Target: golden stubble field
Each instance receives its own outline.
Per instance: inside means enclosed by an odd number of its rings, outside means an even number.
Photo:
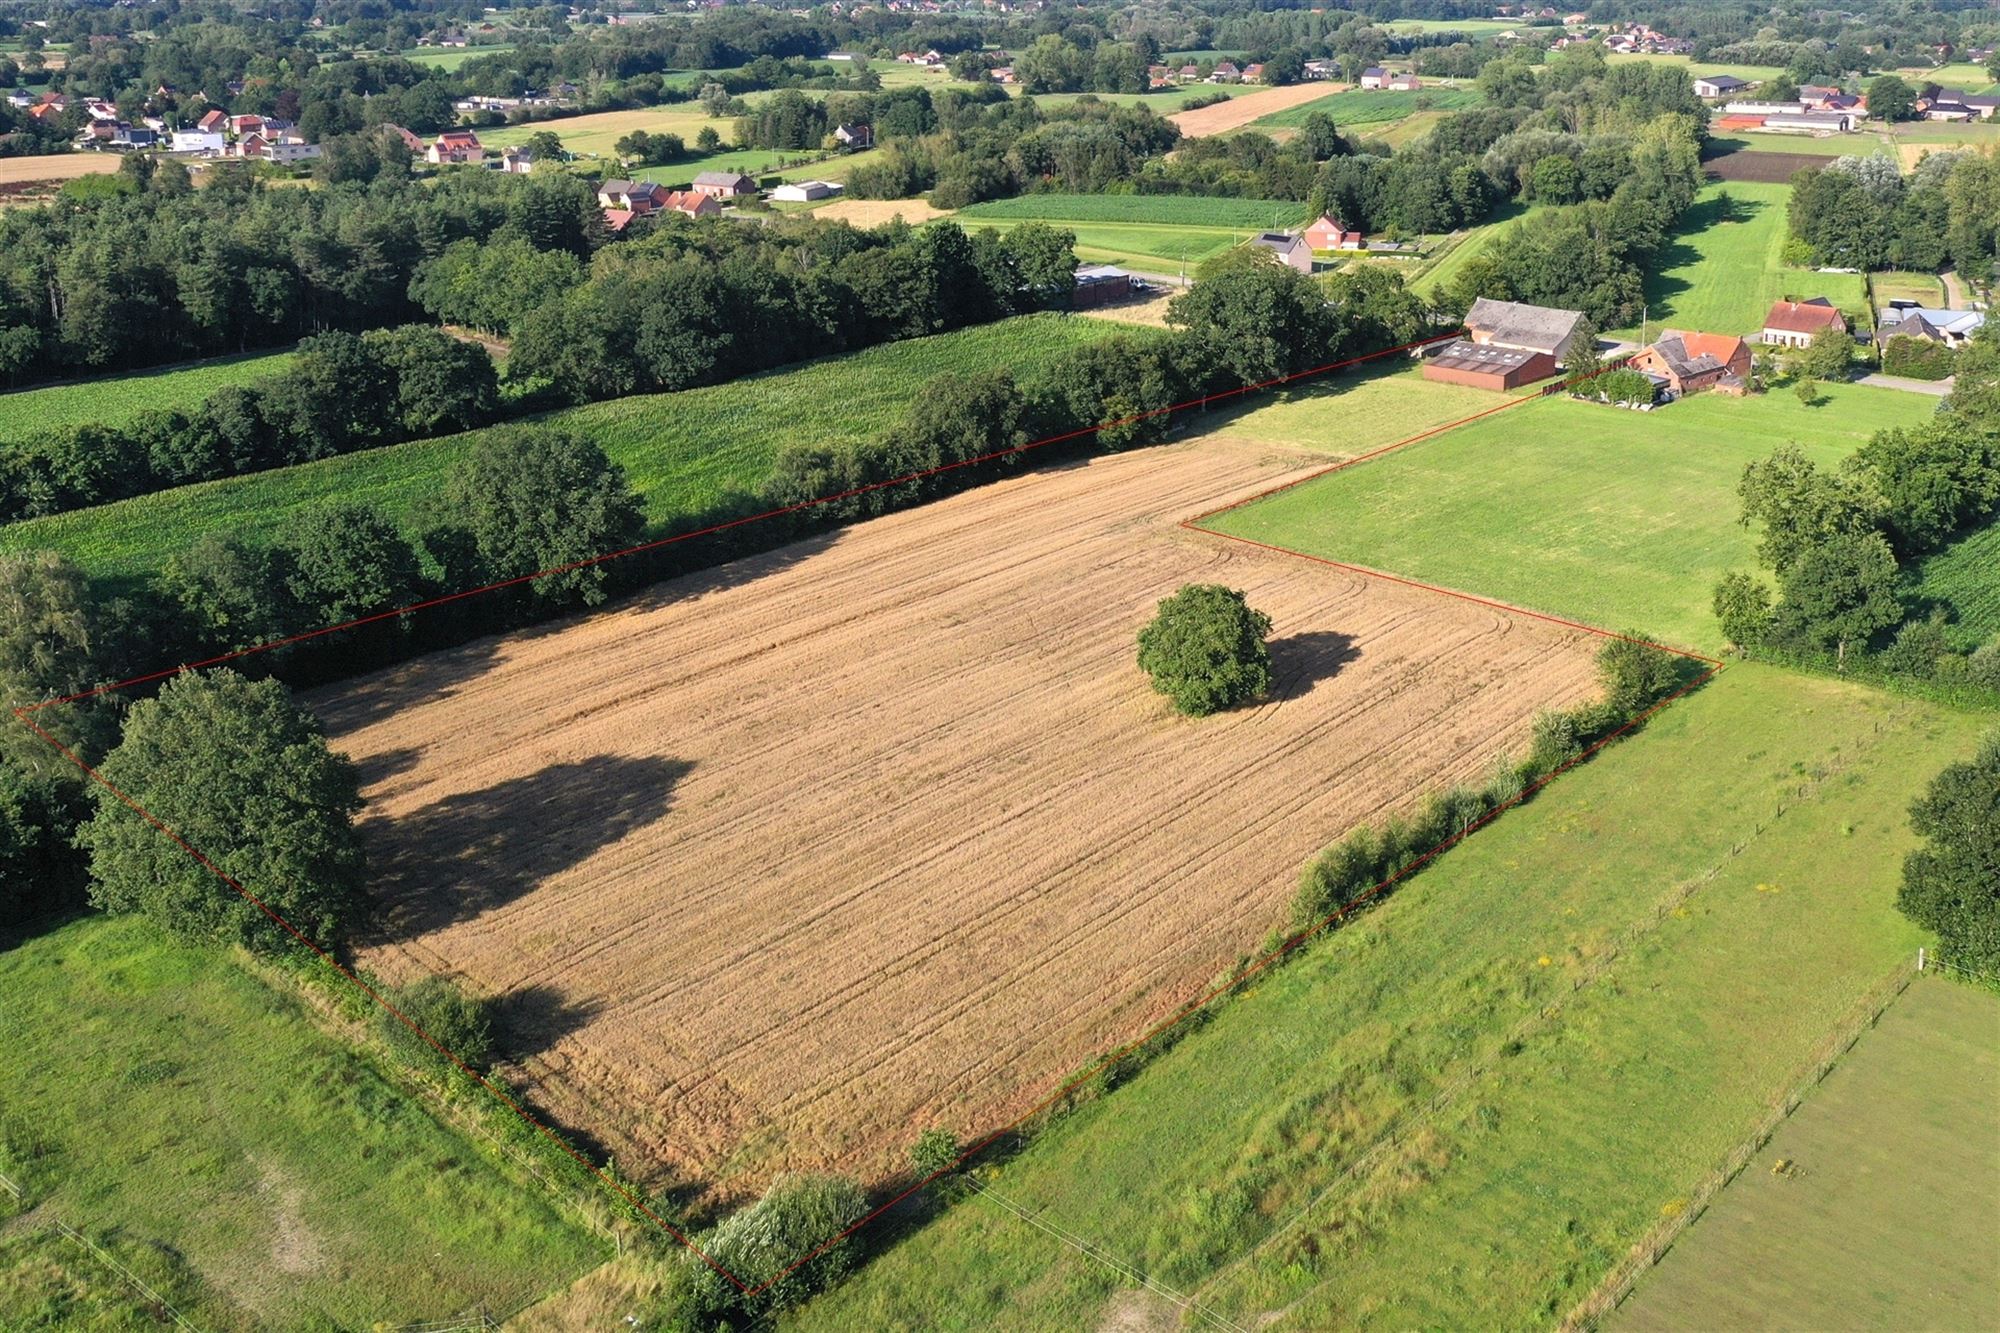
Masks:
[[[398,980],[441,969],[501,998],[504,1045],[546,1110],[601,1141],[629,1171],[740,1195],[782,1167],[833,1166],[880,1177],[931,1124],[972,1136],[1023,1111],[1079,1067],[1186,1002],[1281,920],[1302,862],[1357,822],[1407,807],[1437,785],[1478,776],[1498,751],[1524,749],[1536,710],[1575,703],[1592,692],[1594,639],[1547,625],[1176,528],[1177,520],[1325,462],[1325,457],[1212,438],[1028,474],[674,584],[581,623],[474,644],[320,694],[312,701],[367,777],[366,830],[393,937],[364,950],[363,964]],[[1134,665],[1134,638],[1159,599],[1187,581],[1227,582],[1272,616],[1277,689],[1265,704],[1200,722],[1174,717]]]
[[[1328,82],[1309,82],[1237,93],[1229,101],[1198,109],[1178,112],[1167,117],[1189,138],[1205,137],[1241,129],[1261,118],[1347,89],[1350,85]]]

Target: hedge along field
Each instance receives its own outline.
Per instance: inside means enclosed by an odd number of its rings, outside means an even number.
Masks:
[[[1959,634],[1968,643],[1985,642],[2000,634],[2000,520],[1963,536],[1921,565],[1916,586],[1917,595],[1950,604],[1956,613]]]
[[[0,1165],[56,1216],[88,1233],[110,1231],[174,1246],[213,1294],[242,1308],[242,1327],[300,1327],[320,1313],[347,1327],[368,1327],[380,1320],[443,1319],[480,1304],[500,1315],[566,1285],[605,1258],[609,1248],[558,1211],[542,1188],[511,1177],[352,1051],[319,1031],[299,1000],[266,984],[224,954],[177,946],[140,918],[89,917],[0,951],[0,993],[6,993],[10,1065],[6,1103],[0,1107]]]
[[[897,420],[931,377],[946,371],[969,374],[1005,367],[1023,373],[1073,347],[1121,333],[1144,337],[1143,332],[1119,325],[1046,313],[889,345],[719,385],[667,394],[637,396],[554,412],[538,420],[589,434],[627,473],[632,486],[644,496],[650,532],[658,534],[753,495],[783,444],[794,437],[830,442],[873,439]],[[206,531],[221,530],[256,541],[276,538],[300,509],[329,500],[373,504],[399,517],[433,494],[482,432],[469,432],[183,488],[0,528],[0,550],[57,549],[115,587],[142,581]]]
[[[1932,771],[1974,748],[1981,721],[1862,688],[1745,664],[1724,675],[1440,859],[1378,907],[1253,986],[1120,1088],[1051,1124],[1011,1161],[979,1172],[998,1197],[1250,1329],[1277,1311],[1276,1328],[1549,1326],[1746,1134],[1860,995],[1913,952],[1921,936],[1893,910],[1894,865],[1910,843],[1902,812]],[[987,1199],[969,1197],[791,1320],[798,1328],[1094,1328],[1173,1308]],[[1404,1146],[1345,1176],[1390,1131]],[[1461,1081],[1465,1088],[1427,1119],[1424,1104]]]
[[[1462,589],[1606,628],[1634,628],[1668,642],[1712,651],[1722,645],[1710,604],[1715,582],[1728,570],[1754,567],[1755,533],[1741,525],[1735,489],[1745,465],[1794,440],[1822,467],[1838,462],[1880,428],[1913,425],[1934,411],[1935,399],[1901,390],[1828,384],[1822,405],[1809,409],[1785,392],[1738,399],[1703,393],[1646,414],[1562,398],[1522,406],[1210,520],[1218,531]]]
[[[1873,324],[1861,274],[1835,274],[1785,267],[1781,255],[1788,234],[1786,214],[1791,186],[1735,180],[1705,187],[1644,279],[1650,332],[1665,327],[1745,335],[1760,330],[1771,303],[1788,295],[1803,298],[1825,296],[1862,324]],[[1726,193],[1733,221],[1723,221],[1721,199]],[[1638,336],[1637,328],[1620,331],[1618,336]]]
[[[1257,128],[1295,128],[1301,126],[1309,114],[1321,113],[1331,116],[1338,126],[1381,124],[1400,120],[1414,113],[1427,110],[1457,110],[1480,105],[1481,98],[1475,89],[1426,87],[1415,91],[1349,89],[1272,113],[1254,122]]]
[[[1296,225],[1306,220],[1306,205],[1294,201],[1245,199],[1203,196],[1031,194],[976,204],[959,211],[958,218],[970,220],[1041,220],[1066,223],[1135,223],[1207,228],[1265,229]]]
[[[159,367],[134,373],[45,386],[0,394],[0,447],[46,431],[84,425],[123,425],[150,411],[192,410],[216,389],[248,385],[286,370],[292,358],[292,351],[271,351]]]

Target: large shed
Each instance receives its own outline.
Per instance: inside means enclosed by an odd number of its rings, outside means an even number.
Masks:
[[[1425,379],[1496,391],[1506,391],[1556,375],[1558,368],[1556,358],[1550,352],[1458,339],[1425,358],[1421,373]]]

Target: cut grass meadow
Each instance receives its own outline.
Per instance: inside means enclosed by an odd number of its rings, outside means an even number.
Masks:
[[[130,373],[0,393],[0,446],[49,431],[83,425],[121,426],[148,412],[166,410],[190,411],[218,388],[245,386],[287,369],[294,354],[289,348],[171,365]]]
[[[1860,686],[1740,665],[1448,854],[1381,905],[1235,998],[1124,1086],[1052,1123],[1012,1160],[979,1172],[997,1199],[969,1197],[786,1323],[801,1329],[1093,1328],[1120,1311],[1172,1308],[998,1203],[1064,1231],[1244,1328],[1410,1327],[1515,1327],[1551,1325],[1742,1140],[1861,996],[1912,955],[1922,936],[1893,910],[1893,867],[1910,842],[1903,813],[1932,770],[1975,746],[1980,721]]]
[[[1881,1328],[1988,1329],[2000,1327],[2000,996],[1946,980],[1919,978],[1856,1044],[1606,1323],[1619,1333],[1691,1328]]]
[[[1254,122],[1256,128],[1298,128],[1310,114],[1320,113],[1330,116],[1338,127],[1386,124],[1426,110],[1457,110],[1479,105],[1481,98],[1475,89],[1427,87],[1411,91],[1349,89],[1272,113]]]
[[[1786,210],[1790,185],[1731,181],[1705,187],[1660,255],[1660,265],[1644,276],[1649,333],[1664,327],[1744,335],[1760,330],[1771,303],[1781,298],[1825,296],[1854,318],[1872,324],[1862,275],[1825,273],[1785,267],[1780,257],[1787,237]],[[1727,193],[1731,221],[1723,221],[1722,196]],[[1638,336],[1637,328],[1620,331],[1617,336]]]
[[[270,987],[228,957],[174,945],[142,919],[92,917],[75,921],[0,952],[0,993],[7,995],[8,1079],[4,1116],[6,1171],[22,1179],[30,1198],[77,1229],[172,1245],[210,1290],[265,1327],[296,1327],[320,1313],[346,1327],[452,1316],[478,1305],[501,1315],[566,1284],[607,1256],[608,1247],[559,1212],[539,1187],[512,1178],[362,1059],[317,1029],[299,1000]]]
[[[754,495],[783,444],[798,438],[833,443],[873,439],[899,418],[931,377],[949,371],[968,374],[1004,367],[1023,373],[1073,347],[1117,334],[1147,336],[1129,327],[1050,314],[1025,317],[924,339],[904,341],[715,386],[669,394],[643,395],[559,411],[538,420],[587,434],[626,470],[630,483],[644,497],[649,533],[662,534]],[[143,580],[205,532],[224,531],[255,542],[276,539],[300,510],[328,501],[374,504],[400,518],[433,493],[483,432],[469,432],[177,489],[0,528],[0,550],[47,548],[64,553],[114,588]]]
[[[1609,629],[1635,629],[1668,642],[1712,651],[1722,643],[1709,605],[1714,585],[1725,571],[1754,566],[1755,533],[1739,524],[1735,488],[1745,465],[1795,441],[1821,466],[1834,464],[1884,427],[1913,425],[1935,409],[1935,399],[1891,389],[1829,384],[1819,407],[1805,408],[1789,392],[1738,398],[1701,394],[1646,414],[1562,398],[1533,402],[1209,520],[1208,527],[1283,547],[1462,589]]]

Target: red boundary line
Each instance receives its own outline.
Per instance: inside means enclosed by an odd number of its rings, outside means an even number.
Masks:
[[[749,1298],[761,1293],[1052,1106],[1112,1064],[1268,968],[1302,944],[1347,917],[1502,813],[1715,676],[1723,666],[1717,659],[1465,593],[1197,526],[1202,521],[1548,395],[1525,395],[1334,464],[1183,521],[1184,529],[1613,639],[1637,643],[1707,664],[1705,672],[1335,911],[1285,939],[1229,981],[1208,990],[1062,1084],[1020,1116],[965,1147],[955,1159],[879,1205],[754,1288],[712,1258],[626,1186],[593,1163],[514,1098],[467,1065],[374,987],[307,936],[34,720],[32,714],[56,705],[81,701],[365,625],[794,513],[1095,433],[1414,350],[1457,336],[1454,331],[938,466],[415,603],[31,705],[12,707],[13,715],[77,768],[150,824],[491,1095]]]

